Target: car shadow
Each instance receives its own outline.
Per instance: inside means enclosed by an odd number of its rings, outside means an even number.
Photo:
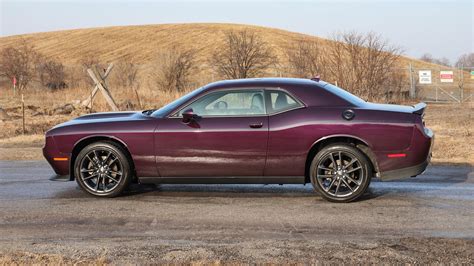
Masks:
[[[317,195],[310,184],[302,185],[264,185],[242,184],[170,184],[144,185],[133,184],[123,195],[123,197],[140,196],[154,196],[158,197],[162,196],[171,197],[216,197],[231,198],[254,197],[313,197]]]
[[[220,184],[212,184],[208,185],[200,184],[133,184],[118,198],[166,197],[186,197],[203,198],[207,197],[226,198],[240,198],[251,197],[262,198],[269,197],[291,198],[312,197],[316,199],[320,199],[319,194],[314,191],[311,184],[301,185],[286,185]],[[474,184],[474,175],[472,166],[466,165],[430,165],[425,173],[417,177],[400,180],[390,181],[381,181],[377,179],[373,179],[366,193],[355,202],[361,202],[387,196],[404,196],[413,194],[426,195],[435,195],[444,191],[448,191],[450,186],[457,186],[464,183],[470,185]],[[55,191],[53,198],[88,198],[92,197],[83,191],[73,182],[54,182],[62,189]],[[459,195],[459,197],[466,197],[466,195]]]
[[[190,197],[223,197],[227,198],[252,197],[319,197],[318,193],[313,190],[311,184],[301,185],[280,185],[224,184],[171,184],[143,185],[133,184],[123,195],[123,197],[145,196]],[[469,175],[472,171],[472,167],[468,165],[430,165],[425,173],[417,177],[391,181],[382,181],[374,178],[366,193],[356,201],[365,201],[392,194],[406,195],[408,193],[415,193],[422,192],[433,193],[440,189],[460,183],[467,182]]]

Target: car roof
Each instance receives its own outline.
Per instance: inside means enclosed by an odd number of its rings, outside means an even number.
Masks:
[[[223,87],[243,87],[264,86],[268,86],[273,87],[293,85],[302,86],[312,86],[316,85],[322,87],[324,87],[327,83],[321,80],[317,81],[309,79],[297,78],[277,78],[271,77],[273,78],[252,78],[244,79],[224,80],[211,83],[206,85],[207,89],[211,89]]]

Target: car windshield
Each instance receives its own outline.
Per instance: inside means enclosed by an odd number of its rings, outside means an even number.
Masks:
[[[178,107],[191,99],[204,90],[205,87],[201,87],[185,95],[166,105],[160,108],[152,113],[152,116],[161,118],[167,115]]]

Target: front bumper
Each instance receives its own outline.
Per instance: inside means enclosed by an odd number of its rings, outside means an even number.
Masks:
[[[48,135],[46,138],[45,145],[43,148],[43,154],[45,158],[51,166],[57,175],[64,176],[69,175],[70,161],[70,154],[63,153],[59,151],[53,137]]]
[[[57,181],[62,182],[73,181],[71,180],[69,175],[54,175],[49,178],[50,181]]]

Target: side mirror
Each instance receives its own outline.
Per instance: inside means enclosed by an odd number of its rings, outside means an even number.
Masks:
[[[192,109],[186,109],[182,114],[182,122],[186,124],[193,122],[197,122],[195,121],[200,117],[192,111],[194,110]]]

